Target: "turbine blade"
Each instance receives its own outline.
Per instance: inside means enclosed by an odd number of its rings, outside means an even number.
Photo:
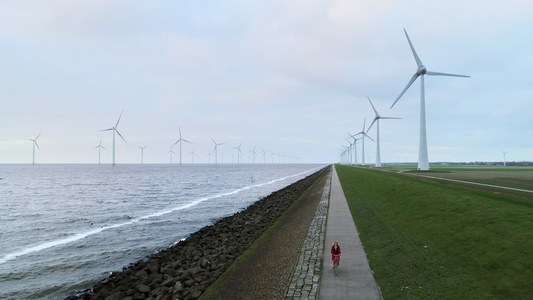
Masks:
[[[367,96],[368,99],[375,113],[376,117],[379,117],[379,115],[372,102],[370,98]]]
[[[123,109],[119,117],[115,126],[115,129],[118,125],[120,120],[123,113]]]
[[[37,142],[36,141],[35,139],[34,141],[33,141],[39,150],[40,150],[40,148]]]
[[[419,68],[423,66],[423,64],[420,59],[416,52],[408,35],[405,29],[404,28],[404,32],[406,36],[411,49],[414,57],[416,61],[417,65]]]
[[[42,133],[42,130],[35,139],[35,141],[39,138]]]
[[[402,118],[394,117],[380,117],[380,119],[400,119]]]
[[[182,139],[180,140],[188,143],[193,144],[193,143],[187,140]]]
[[[108,128],[110,129],[99,130],[102,131],[110,131],[115,129],[113,128]]]
[[[458,77],[462,77],[469,78],[472,76],[465,75],[451,74],[447,73],[437,72],[426,71],[426,74],[432,76],[445,76]]]
[[[373,125],[379,118],[380,117],[378,117],[374,118],[374,119],[369,127],[366,131],[365,135],[366,135]]]
[[[365,133],[362,134],[371,140],[375,142],[372,138]]]
[[[396,104],[401,97],[413,83],[417,78],[420,75],[417,73],[415,73],[411,78],[407,85],[394,102],[391,106],[391,108]]]
[[[120,136],[125,143],[128,144],[127,142],[122,136],[119,132],[118,129],[117,131],[115,127],[115,129],[116,133]]]

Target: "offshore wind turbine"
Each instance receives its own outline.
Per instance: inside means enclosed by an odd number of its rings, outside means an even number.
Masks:
[[[384,117],[380,116],[369,97],[367,96],[368,99],[375,113],[375,117],[371,124],[367,130],[367,134],[369,130],[370,130],[374,123],[376,123],[376,161],[375,166],[377,167],[381,167],[380,152],[380,137],[379,124],[380,119],[399,119],[401,118],[393,117]]]
[[[141,165],[143,165],[143,163],[144,149],[149,145],[147,145],[143,147],[139,146],[136,146],[141,149]]]
[[[214,144],[215,144],[214,148],[215,162],[216,166],[218,164],[217,160],[218,154],[218,147],[219,145],[223,145],[225,143],[216,143],[216,141],[212,138],[211,138]]]
[[[175,142],[172,146],[173,146],[179,143],[180,145],[180,167],[182,164],[182,142],[186,142],[192,144],[191,142],[184,139],[182,139],[181,130],[179,127],[179,140]]]
[[[255,152],[256,146],[253,146],[255,147],[251,150],[248,151],[251,152],[252,156],[252,160],[253,162],[251,163],[255,164],[255,160],[256,150]]]
[[[403,29],[418,67],[416,73],[411,78],[407,85],[394,102],[391,107],[391,109],[419,76],[420,78],[420,124],[419,147],[418,170],[429,170],[429,164],[427,144],[426,123],[425,102],[425,98],[424,75],[437,76],[463,77],[469,78],[471,76],[445,73],[428,71],[426,67],[425,67],[417,54],[405,29]]]
[[[128,143],[126,141],[118,131],[117,128],[122,115],[123,111],[122,111],[117,121],[115,126],[111,128],[102,130],[100,131],[113,131],[113,143],[112,162],[112,166],[114,166],[116,165],[115,160],[115,133],[119,135],[126,144]]]
[[[192,152],[190,152],[191,156],[191,163],[194,164],[194,156],[196,155],[194,151],[194,147]]]
[[[39,150],[40,150],[40,149],[36,141],[37,141],[37,140],[40,136],[42,133],[42,131],[41,131],[36,138],[32,139],[27,139],[31,141],[32,141],[33,149],[32,154],[33,152],[32,157],[32,165],[35,165],[35,147],[36,145]]]
[[[267,150],[266,151],[260,148],[261,151],[263,152],[264,164],[266,164],[266,153],[270,152]]]
[[[175,152],[174,152],[172,147],[171,145],[170,151],[166,152],[170,154],[170,164],[172,164],[172,158],[173,154],[175,154]]]
[[[240,148],[242,146],[243,140],[238,147],[236,147],[232,148],[237,150],[238,165],[239,163],[240,165],[239,156],[242,155],[242,152]]]
[[[97,164],[101,164],[101,149],[107,150],[106,148],[101,145],[102,140],[100,138],[100,142],[99,145],[94,148],[93,150],[98,149],[100,150],[98,150],[99,156],[99,163]]]

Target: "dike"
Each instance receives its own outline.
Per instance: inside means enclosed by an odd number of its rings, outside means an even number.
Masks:
[[[244,251],[248,249],[293,203],[327,171],[326,167],[294,183],[259,200],[244,210],[219,220],[213,225],[207,226],[192,234],[186,239],[177,244],[130,265],[119,272],[113,272],[110,276],[91,288],[66,298],[67,300],[82,299],[101,299],[105,300],[126,299],[198,299],[206,289],[226,271]]]

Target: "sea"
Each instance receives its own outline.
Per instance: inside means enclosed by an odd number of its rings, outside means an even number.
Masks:
[[[245,209],[256,201],[309,175],[326,166],[307,164],[237,164],[217,165],[212,164],[168,165],[86,165],[61,164],[23,165],[0,165],[0,299],[62,299],[81,290],[89,288],[108,276],[112,272],[177,243],[203,227],[214,223],[219,219]]]

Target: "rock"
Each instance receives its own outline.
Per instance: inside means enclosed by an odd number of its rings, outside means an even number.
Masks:
[[[148,286],[144,284],[140,284],[137,286],[137,290],[142,293],[149,293],[151,290],[152,289]]]
[[[178,281],[179,282],[176,282],[173,289],[174,293],[178,292],[182,292],[184,290],[184,286],[183,286],[182,282]]]

